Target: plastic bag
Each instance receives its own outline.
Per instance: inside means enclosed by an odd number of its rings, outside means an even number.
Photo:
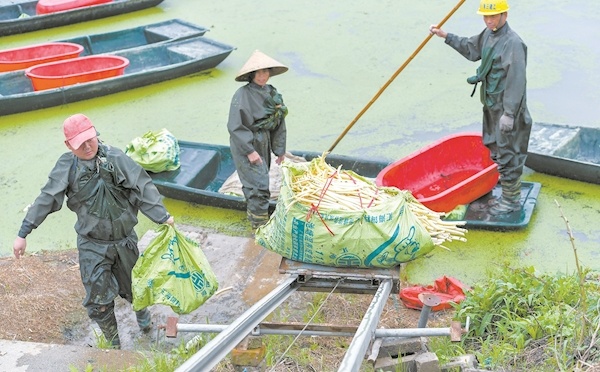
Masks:
[[[196,309],[215,293],[218,288],[218,281],[198,243],[185,236],[174,227],[167,225],[160,225],[157,230],[160,234],[153,239],[137,261],[132,272],[133,308],[138,311],[150,305],[157,304],[169,305],[177,314],[186,314]]]
[[[283,168],[283,183],[275,211],[268,222],[256,231],[256,243],[291,260],[334,267],[391,268],[429,253],[434,247],[431,237],[419,222],[408,206],[408,202],[417,202],[409,192],[393,188],[381,188],[380,192],[390,193],[393,197],[380,205],[358,211],[319,208],[316,213],[312,213],[310,208],[295,201],[291,186],[292,173],[306,172],[306,166],[299,164],[286,164]],[[346,172],[367,182],[371,181],[351,171]]]
[[[434,285],[424,286],[414,286],[401,289],[399,293],[399,298],[407,308],[416,309],[422,309],[423,305],[422,301],[418,297],[420,293],[433,294],[439,298],[441,304],[431,307],[432,311],[437,311],[449,309],[452,309],[452,302],[457,304],[465,299],[465,290],[469,289],[457,279],[450,277],[443,276],[435,280]]]
[[[168,130],[164,128],[158,131],[149,131],[141,137],[134,138],[126,147],[125,152],[127,155],[139,164],[146,170],[155,173],[166,171],[175,170],[180,167],[180,148],[177,140]]]

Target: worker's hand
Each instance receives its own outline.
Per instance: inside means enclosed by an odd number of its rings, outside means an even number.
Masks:
[[[277,157],[275,161],[276,161],[276,164],[281,165],[281,164],[285,158],[285,154],[283,155],[281,155]]]
[[[255,151],[247,155],[247,157],[250,163],[256,165],[258,165],[262,164],[262,159],[258,153],[258,152]]]
[[[26,248],[27,243],[25,238],[17,237],[14,242],[13,244],[13,248],[14,254],[17,259],[24,255]]]
[[[174,226],[174,218],[175,217],[171,216],[163,223],[166,224],[167,224],[171,226]]]
[[[501,116],[499,123],[500,130],[504,133],[508,133],[508,132],[512,131],[514,124],[514,118],[511,117],[504,114],[504,115]]]
[[[437,25],[431,25],[429,29],[430,33],[445,39],[447,36],[447,32],[446,32],[440,28],[437,27]]]

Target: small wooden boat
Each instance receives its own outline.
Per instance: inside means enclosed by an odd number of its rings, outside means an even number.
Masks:
[[[65,42],[51,42],[24,47],[9,49],[0,51],[0,72],[4,72],[24,69],[34,65],[44,63],[78,57],[83,50],[83,46],[77,44]]]
[[[243,196],[218,192],[223,185],[235,171],[235,166],[232,159],[229,146],[183,141],[178,141],[180,149],[180,167],[176,170],[157,173],[149,173],[160,192],[166,197],[193,203],[228,209],[241,210],[246,210],[246,204]],[[522,211],[514,213],[508,216],[493,216],[489,214],[488,199],[494,197],[498,197],[501,192],[500,186],[496,185],[491,192],[471,203],[457,207],[446,219],[456,221],[466,221],[466,227],[475,229],[508,230],[520,229],[527,226],[532,215],[540,187],[540,183],[523,182],[521,200],[523,207]],[[382,170],[391,163],[385,161],[371,160],[335,154],[328,154],[325,159],[330,165],[353,171],[365,177],[375,179]],[[323,153],[305,151],[290,151],[294,155],[310,161]],[[275,209],[276,200],[272,200],[270,208],[271,212]]]
[[[89,82],[113,77],[123,75],[125,69],[130,63],[128,59],[120,56],[104,55],[98,56],[87,56],[35,65],[25,70],[25,74],[31,79],[34,90],[37,91],[65,87],[71,85]]]
[[[37,13],[38,0],[0,0],[0,36],[4,36],[40,30],[108,17],[149,8],[159,4],[164,0],[114,0],[91,5],[42,14]]]
[[[499,175],[496,164],[490,159],[490,152],[482,142],[481,134],[475,133],[462,133],[445,137],[389,165],[378,174],[376,181],[378,186],[393,186],[403,190],[410,190],[417,200],[432,210],[440,212],[451,212],[456,206],[470,203],[490,192],[498,182]]]
[[[24,69],[38,64],[81,56],[111,53],[116,51],[138,47],[155,43],[179,40],[191,37],[204,35],[209,29],[178,19],[173,19],[165,21],[106,33],[93,34],[68,39],[4,50],[0,50],[0,73]]]
[[[68,39],[4,50],[0,50],[0,72],[19,70],[38,64],[80,56],[108,53],[156,43],[183,39],[191,37],[204,35],[209,29],[178,19],[173,19],[165,21],[126,29],[103,33],[80,36]]]
[[[525,165],[538,172],[585,182],[600,184],[600,128],[541,123],[534,123],[531,132],[528,150],[528,154]]]
[[[36,12],[38,15],[52,13],[90,6],[102,4],[111,2],[113,0],[39,0],[36,6]]]
[[[5,115],[34,110],[55,106],[114,93],[164,81],[191,74],[216,67],[220,63],[233,51],[234,47],[199,36],[186,39],[148,45],[141,47],[123,50],[112,53],[112,55],[127,59],[130,63],[122,75],[109,78],[37,91],[23,71],[16,71],[0,74],[0,115]]]

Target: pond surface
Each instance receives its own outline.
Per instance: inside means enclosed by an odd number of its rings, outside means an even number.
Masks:
[[[81,111],[92,119],[105,142],[122,148],[147,131],[167,128],[179,139],[228,145],[226,125],[230,98],[240,85],[233,77],[256,48],[289,66],[290,71],[269,81],[282,93],[290,110],[288,118],[288,149],[326,151],[359,113],[427,37],[429,25],[441,21],[456,3],[428,0],[403,4],[391,0],[372,2],[342,0],[283,3],[269,0],[259,3],[167,0],[155,8],[103,20],[2,38],[2,49],[141,25],[176,17],[211,28],[205,36],[238,48],[215,69],[170,81],[90,100],[0,118],[0,204],[3,210],[0,219],[0,256],[12,255],[12,243],[24,215],[23,209],[34,200],[46,180],[47,174],[65,148],[61,128],[64,118]],[[574,255],[564,216],[573,232],[581,264],[600,270],[600,187],[527,171],[524,180],[543,184],[530,226],[518,232],[469,231],[466,243],[456,242],[408,265],[403,273],[410,282],[429,283],[441,275],[454,276],[468,283],[482,277],[489,268],[503,264],[530,265],[547,272],[575,270]],[[431,39],[336,146],[333,152],[394,161],[450,133],[480,130],[481,106],[465,79],[473,74],[478,65],[464,59],[436,37]],[[528,106],[535,121],[600,127],[600,52],[596,38],[600,31],[600,8],[596,3],[578,0],[569,2],[532,0],[525,2],[513,2],[508,21],[528,45]],[[165,200],[177,222],[212,228],[232,234],[249,234],[244,213]],[[74,215],[65,209],[52,215],[28,238],[28,251],[67,249],[75,246]],[[476,15],[477,1],[466,2],[447,22],[444,29],[463,35],[474,35],[484,29],[481,17]],[[154,226],[143,216],[137,231],[141,234]]]

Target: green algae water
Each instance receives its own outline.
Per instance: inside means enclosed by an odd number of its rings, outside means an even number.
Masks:
[[[205,37],[235,46],[236,50],[215,69],[158,84],[80,102],[0,118],[0,202],[3,212],[0,218],[0,256],[12,256],[12,245],[27,205],[33,202],[60,153],[66,151],[61,130],[63,119],[81,111],[92,119],[105,142],[123,149],[130,140],[150,130],[169,129],[178,139],[228,145],[226,125],[230,99],[239,85],[233,77],[256,48],[290,67],[289,72],[269,80],[282,93],[290,112],[288,116],[288,148],[325,152],[427,36],[429,26],[440,21],[457,4],[452,1],[426,0],[417,2],[337,0],[324,2],[313,0],[285,3],[269,0],[259,3],[234,1],[220,2],[165,0],[159,7],[106,19],[2,38],[2,49],[89,34],[105,32],[176,18],[180,18],[210,28]],[[488,269],[503,264],[532,265],[545,272],[569,272],[575,270],[573,250],[562,214],[568,219],[581,264],[600,270],[600,186],[543,175],[528,170],[522,179],[543,184],[528,228],[513,232],[468,231],[466,243],[454,242],[406,265],[401,275],[410,282],[428,284],[441,275],[454,276],[469,284],[483,277]],[[450,133],[480,130],[481,106],[466,80],[477,68],[434,36],[337,145],[335,153],[394,161]],[[528,45],[528,104],[534,121],[600,127],[600,73],[600,53],[593,38],[600,32],[600,9],[594,2],[512,1],[508,21]],[[164,201],[178,223],[205,227],[232,234],[250,234],[244,213],[168,200]],[[65,208],[53,214],[28,238],[28,252],[75,248],[74,215]],[[479,1],[467,1],[443,27],[448,31],[463,35],[474,35],[484,29],[482,18],[475,14]],[[138,234],[154,226],[142,215]]]

